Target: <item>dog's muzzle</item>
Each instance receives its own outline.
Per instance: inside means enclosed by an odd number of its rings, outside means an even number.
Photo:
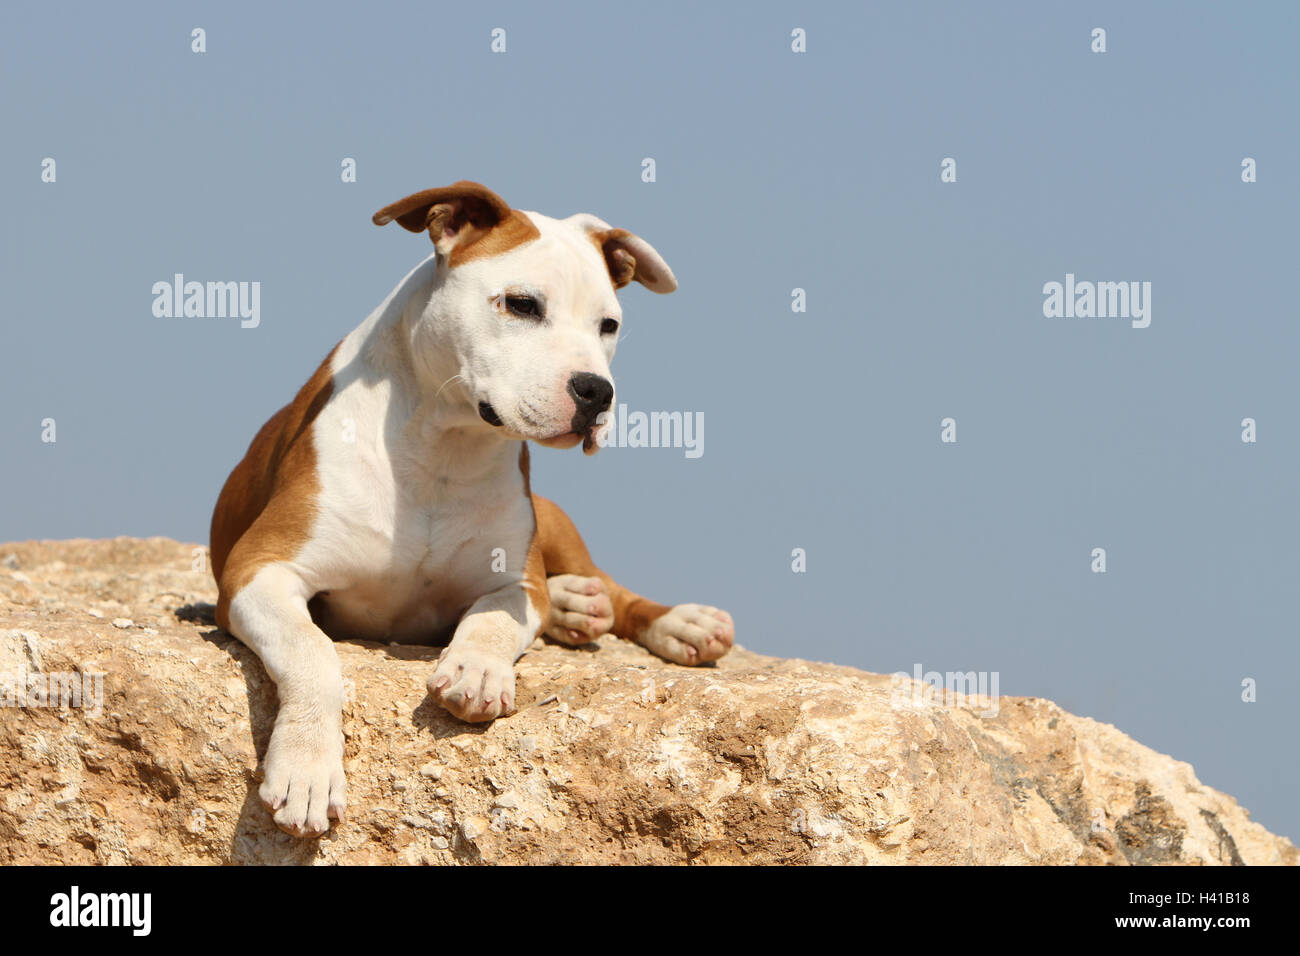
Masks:
[[[481,401],[478,405],[478,413],[483,420],[494,427],[502,426],[503,422],[494,409],[491,404],[485,401]]]

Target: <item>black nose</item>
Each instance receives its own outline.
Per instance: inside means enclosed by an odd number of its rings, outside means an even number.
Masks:
[[[614,384],[602,376],[586,372],[572,374],[568,384],[568,391],[575,401],[575,412],[572,425],[573,432],[585,433],[595,421],[598,415],[608,409],[614,394]]]

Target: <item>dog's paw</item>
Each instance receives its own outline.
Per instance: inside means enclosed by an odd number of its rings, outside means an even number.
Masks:
[[[300,837],[314,837],[325,833],[330,827],[330,819],[343,821],[346,805],[346,783],[343,765],[343,736],[337,721],[322,720],[318,714],[299,716],[282,711],[274,726],[264,765],[264,778],[259,790],[260,799],[272,814],[276,824],[290,834]]]
[[[639,643],[658,656],[683,665],[695,665],[714,661],[724,656],[732,647],[735,635],[734,622],[727,612],[713,607],[694,604],[683,604],[673,607],[670,611],[651,622]]]
[[[547,578],[551,609],[546,634],[558,641],[572,645],[586,644],[609,632],[614,622],[613,605],[601,578],[565,574]]]
[[[428,691],[437,703],[459,719],[468,722],[485,722],[513,712],[515,701],[515,679],[513,663],[489,652],[471,647],[457,647],[453,644],[443,651],[435,671],[427,683]]]

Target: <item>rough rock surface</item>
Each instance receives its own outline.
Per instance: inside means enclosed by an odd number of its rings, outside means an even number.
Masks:
[[[900,703],[890,678],[836,666],[764,657],[738,648],[715,668],[689,669],[667,664],[612,636],[586,651],[539,643],[518,664],[518,713],[486,727],[462,725],[431,704],[423,688],[438,649],[349,643],[337,646],[350,691],[345,717],[350,819],[320,840],[300,841],[278,831],[256,798],[258,760],[268,743],[276,693],[255,655],[211,623],[214,586],[208,572],[192,570],[195,548],[162,538],[0,544],[0,693],[13,701],[18,680],[43,688],[55,674],[103,674],[103,711],[43,706],[0,707],[0,863],[829,863],[1296,864],[1297,848],[1253,822],[1233,799],[1198,783],[1190,766],[1143,747],[1116,730],[1038,699],[1003,698],[996,717],[981,716],[982,705]]]

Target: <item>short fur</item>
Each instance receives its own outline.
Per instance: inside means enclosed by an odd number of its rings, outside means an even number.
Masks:
[[[409,273],[371,315],[336,346],[294,400],[263,426],[221,491],[211,525],[212,564],[219,588],[218,623],[258,653],[278,689],[280,707],[265,760],[261,797],[281,827],[297,835],[319,835],[345,811],[341,718],[343,683],[333,638],[448,643],[428,684],[433,699],[462,720],[487,721],[514,710],[514,662],[540,633],[579,645],[611,631],[679,664],[698,664],[722,657],[735,640],[731,617],[713,606],[657,604],[621,587],[595,565],[573,523],[554,503],[531,494],[526,441],[596,451],[596,404],[613,405],[611,361],[622,313],[614,290],[634,280],[659,293],[676,289],[673,272],[645,240],[584,213],[562,221],[513,209],[485,186],[464,182],[414,194],[376,213],[374,220],[429,234],[436,252]],[[575,383],[603,382],[601,389],[575,389]]]

